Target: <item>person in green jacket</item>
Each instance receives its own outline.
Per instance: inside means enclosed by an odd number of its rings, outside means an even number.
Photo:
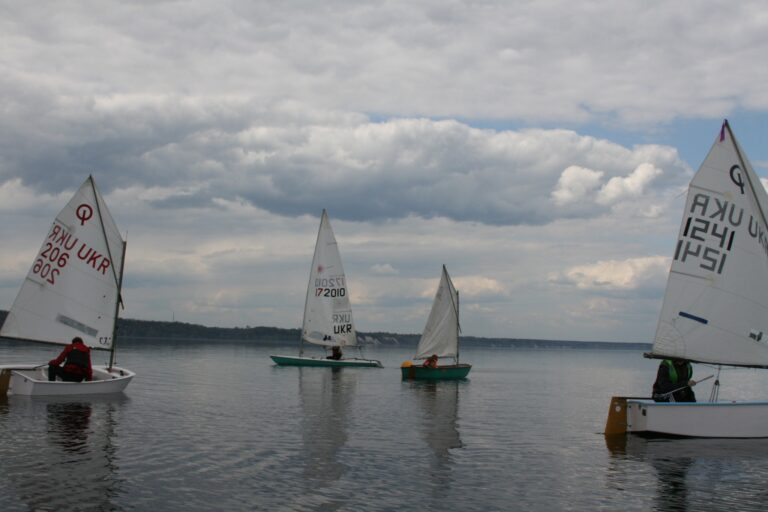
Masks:
[[[696,402],[695,394],[692,388],[696,383],[692,378],[693,370],[690,362],[683,359],[665,359],[660,363],[656,380],[653,385],[653,399],[658,402]]]

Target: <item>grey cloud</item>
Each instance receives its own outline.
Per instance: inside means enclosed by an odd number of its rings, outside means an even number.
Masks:
[[[562,217],[591,217],[611,211],[596,201],[562,204],[550,197],[564,171],[573,165],[598,170],[605,182],[614,177],[628,177],[641,164],[651,164],[663,172],[648,185],[648,194],[685,182],[688,170],[671,147],[639,146],[631,149],[564,130],[495,131],[475,129],[459,122],[400,118],[373,124],[358,114],[297,108],[293,103],[259,107],[251,102],[181,101],[174,98],[97,98],[92,109],[56,105],[49,117],[56,120],[48,132],[43,121],[17,125],[13,137],[0,143],[5,151],[2,173],[6,180],[20,175],[26,184],[48,191],[63,189],[90,173],[97,173],[102,188],[163,186],[185,191],[157,200],[157,207],[209,207],[215,199],[243,199],[262,209],[285,216],[312,215],[326,207],[341,219],[375,221],[416,215],[425,218],[440,217],[497,225],[546,223]],[[43,142],[37,152],[13,143],[36,135]],[[78,114],[77,122],[68,127],[66,120]],[[0,122],[11,124],[19,118]]]
[[[65,4],[54,2],[7,4],[0,26],[4,35],[3,75],[30,84],[46,84],[56,95],[72,98],[126,93],[207,97],[218,95],[274,101],[287,98],[322,107],[397,116],[451,117],[583,122],[605,119],[627,124],[645,124],[687,116],[718,116],[737,108],[768,109],[768,95],[761,86],[768,76],[765,66],[758,65],[768,48],[762,2],[708,1],[699,10],[672,3],[612,2],[480,3],[464,1],[376,2],[286,2],[270,5],[244,1],[214,2],[188,1],[181,10],[175,2],[128,3],[112,1]]]

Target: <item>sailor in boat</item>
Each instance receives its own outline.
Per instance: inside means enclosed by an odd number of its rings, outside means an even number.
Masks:
[[[55,381],[57,377],[66,382],[79,382],[92,380],[92,370],[90,354],[90,348],[84,344],[83,340],[79,336],[72,339],[71,344],[67,345],[58,357],[49,361],[48,376],[48,381]],[[63,367],[59,365],[64,362]]]
[[[327,356],[327,359],[336,360],[341,360],[342,358],[342,352],[339,346],[333,346],[331,355]]]
[[[422,366],[426,368],[437,368],[438,366],[438,357],[436,354],[432,354],[430,357],[425,360]]]
[[[665,359],[660,363],[656,380],[653,385],[653,399],[657,402],[696,402],[695,394],[692,388],[696,383],[692,378],[693,370],[690,362],[683,359]]]

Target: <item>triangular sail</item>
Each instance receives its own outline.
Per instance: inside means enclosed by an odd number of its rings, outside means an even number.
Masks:
[[[0,331],[0,336],[60,344],[68,344],[74,336],[80,336],[89,347],[100,349],[111,349],[119,295],[119,279],[123,263],[123,239],[90,175],[70,201],[57,215],[40,248]]]
[[[303,339],[308,342],[326,346],[353,346],[357,344],[356,335],[346,281],[338,248],[326,211],[323,210],[315,249],[306,298],[302,332]]]
[[[458,303],[458,294],[448,274],[447,269],[443,265],[441,278],[432,308],[414,357],[418,359],[423,359],[435,354],[439,357],[458,357],[459,318]]]
[[[768,195],[734,137],[726,120],[708,155],[691,182],[652,351],[652,356],[683,358],[698,362],[738,366],[768,367],[768,232],[765,215],[768,204]]]

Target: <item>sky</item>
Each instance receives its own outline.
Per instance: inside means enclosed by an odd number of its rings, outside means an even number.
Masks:
[[[0,309],[9,309],[54,217],[91,173],[127,241],[123,317],[222,326],[299,327],[321,211],[327,209],[343,259],[357,330],[419,334],[424,326],[444,263],[461,295],[462,334],[469,336],[639,342],[652,342],[688,183],[727,119],[757,173],[768,184],[768,7],[762,1],[454,1],[450,0],[368,1],[57,1],[17,2],[0,0],[0,206],[4,220],[0,229]]]

